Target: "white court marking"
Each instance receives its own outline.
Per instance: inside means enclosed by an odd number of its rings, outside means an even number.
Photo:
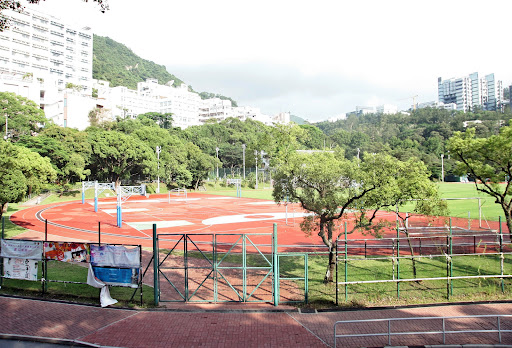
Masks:
[[[244,203],[247,205],[276,205],[278,204],[272,201],[265,201],[263,202],[254,202]]]
[[[147,211],[150,209],[142,208],[133,208],[131,209],[122,209],[122,213],[138,212]],[[112,214],[117,213],[117,209],[101,209],[108,214]]]
[[[193,225],[193,223],[183,220],[176,220],[172,221],[157,221],[151,222],[153,221],[139,222],[127,222],[128,225],[140,231],[143,230],[151,230],[153,226],[153,224],[156,224],[158,229],[159,228],[176,227],[182,226]]]
[[[201,222],[205,225],[212,225],[221,224],[238,223],[270,220],[285,219],[288,215],[288,218],[295,217],[302,217],[310,215],[313,215],[313,213],[302,213],[289,214],[283,213],[266,213],[250,214],[240,215],[222,216],[206,219]]]
[[[222,196],[220,197],[215,197],[207,198],[205,199],[214,200],[230,199],[238,199],[235,197],[230,197]]]

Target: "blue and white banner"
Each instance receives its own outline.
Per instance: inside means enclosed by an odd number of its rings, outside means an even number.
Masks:
[[[140,268],[140,247],[130,248],[130,249],[124,246],[110,245],[100,245],[90,244],[90,261],[93,266],[118,267],[123,268]]]
[[[101,281],[108,285],[121,286],[136,288],[139,286],[139,268],[120,268],[98,267],[93,266],[94,276]]]

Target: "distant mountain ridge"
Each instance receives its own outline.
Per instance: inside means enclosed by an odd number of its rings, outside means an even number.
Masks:
[[[138,82],[142,82],[149,78],[157,79],[160,84],[164,84],[174,79],[173,86],[178,86],[185,82],[169,72],[164,65],[159,65],[151,61],[141,58],[125,45],[117,42],[111,38],[94,35],[93,40],[93,78],[110,82],[110,87],[123,86],[136,90]],[[217,97],[221,99],[232,101],[233,106],[237,106],[236,100],[214,93],[206,92],[199,93],[202,99]]]

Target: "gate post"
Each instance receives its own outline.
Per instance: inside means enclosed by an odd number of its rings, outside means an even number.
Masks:
[[[154,276],[154,300],[155,306],[159,306],[159,284],[158,280],[159,276],[159,261],[158,252],[157,231],[156,224],[153,224],[153,254]]]
[[[278,252],[277,248],[278,244],[277,235],[277,225],[275,222],[273,225],[273,243],[272,247],[273,265],[274,271],[273,269],[274,285],[274,306],[278,306],[279,302],[279,277],[278,256]]]

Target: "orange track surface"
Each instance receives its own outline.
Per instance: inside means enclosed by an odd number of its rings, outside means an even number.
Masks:
[[[277,205],[265,200],[218,196],[194,193],[189,193],[186,200],[181,196],[171,196],[169,203],[167,195],[152,195],[149,199],[143,196],[133,196],[122,204],[122,213],[123,223],[121,228],[116,226],[116,198],[100,199],[98,213],[94,212],[94,200],[87,200],[85,204],[78,201],[31,207],[20,211],[11,216],[11,222],[34,231],[42,232],[44,238],[45,218],[48,222],[47,233],[52,236],[51,240],[76,240],[91,242],[98,242],[98,226],[101,222],[101,242],[115,244],[139,244],[145,247],[152,247],[152,228],[140,230],[130,227],[129,223],[140,222],[166,222],[170,223],[184,221],[187,225],[171,227],[159,227],[156,231],[160,234],[199,234],[193,238],[199,241],[213,240],[210,234],[218,234],[217,242],[233,243],[238,237],[228,235],[252,233],[271,234],[273,230],[273,223],[277,224],[279,251],[297,251],[301,249],[286,246],[298,246],[323,245],[321,239],[315,234],[308,236],[299,229],[303,211],[297,204]],[[267,236],[252,236],[251,240],[257,244],[271,245],[271,238]],[[391,221],[396,220],[393,213],[379,212],[379,218]],[[349,239],[372,239],[372,236],[353,233],[348,236]],[[236,215],[245,216],[245,221],[227,223]],[[209,223],[206,219],[219,218],[221,223]],[[396,231],[389,231],[385,235],[391,237],[396,236]],[[281,213],[280,218],[273,218],[271,214]],[[159,244],[160,247],[172,247],[173,242],[168,245]],[[459,224],[467,224],[467,220],[462,220]],[[129,211],[133,209],[145,209],[142,211]],[[177,238],[167,237],[173,241]],[[326,250],[320,247],[317,251]],[[285,213],[287,209],[287,222]],[[337,233],[342,231],[338,228]]]

